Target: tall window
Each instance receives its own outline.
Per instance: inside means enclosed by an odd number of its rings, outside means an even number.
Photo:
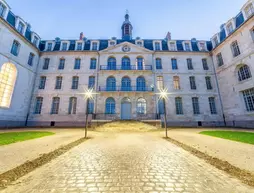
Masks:
[[[227,26],[227,30],[228,34],[231,34],[232,33],[234,29],[233,30],[233,25],[231,21]]]
[[[89,88],[94,88],[95,86],[95,76],[89,76],[88,87]]]
[[[196,77],[192,76],[190,78],[189,76],[190,83],[190,87],[192,90],[196,90],[196,85],[195,78]]]
[[[51,51],[52,49],[53,44],[52,43],[48,43],[47,46],[47,51]]]
[[[122,70],[130,70],[131,69],[131,65],[130,60],[128,57],[123,57],[122,60]]]
[[[162,69],[162,62],[161,58],[156,58],[156,69]]]
[[[97,50],[98,44],[97,42],[92,42],[92,50]]]
[[[147,110],[146,100],[143,98],[139,98],[137,101],[137,107],[136,108],[137,114],[146,114]]]
[[[203,69],[205,70],[209,70],[208,63],[207,64],[207,60],[208,59],[204,58],[202,60]]]
[[[79,81],[79,77],[77,76],[73,76],[72,79],[72,87],[70,88],[74,89],[78,89]]]
[[[88,101],[88,114],[93,114],[94,112],[94,101],[91,99],[87,99]]]
[[[131,81],[129,77],[123,77],[121,83],[122,83],[121,88],[122,91],[131,91]]]
[[[49,67],[50,59],[48,58],[46,58],[44,59],[43,70],[47,70]]]
[[[41,114],[41,112],[43,101],[43,97],[36,97],[35,106],[34,110],[34,114]]]
[[[248,112],[253,111],[254,111],[254,88],[250,88],[252,89],[249,89],[242,91],[243,96],[246,108],[246,109]]]
[[[107,91],[115,91],[116,89],[116,79],[115,78],[111,76],[112,77],[108,77],[107,80],[106,86],[107,85],[106,87]]]
[[[39,40],[35,35],[34,37],[33,43],[36,47],[37,45]]]
[[[67,49],[67,43],[62,43],[62,51],[66,51]]]
[[[248,79],[252,77],[251,74],[249,67],[246,65],[244,65],[240,67],[238,71],[238,80],[241,81]]]
[[[215,98],[214,97],[210,97],[208,98],[210,109],[210,113],[213,114],[217,114],[217,111],[215,102]]]
[[[40,79],[39,85],[39,89],[45,89],[46,80],[46,76],[41,76]]]
[[[70,97],[69,99],[69,103],[68,114],[76,114],[77,102],[77,98],[75,97]]]
[[[16,66],[10,63],[4,63],[1,68],[0,77],[0,107],[4,107],[9,108],[11,101],[12,96],[16,80],[17,72]]]
[[[218,66],[222,66],[224,63],[222,56],[222,55],[223,54],[219,53],[216,55],[217,61]]]
[[[62,85],[62,78],[63,77],[60,76],[56,77],[56,82],[55,89],[61,89]]]
[[[19,22],[18,27],[18,29],[17,29],[19,33],[23,34],[24,32],[25,25],[21,22]]]
[[[5,13],[6,9],[6,8],[0,1],[0,17],[3,17]]]
[[[213,38],[213,41],[216,47],[219,43],[218,38],[217,36]]]
[[[142,57],[138,57],[136,60],[137,66],[138,71],[139,70],[143,70],[144,60]]]
[[[160,43],[159,42],[155,42],[155,50],[161,50],[160,47]]]
[[[59,113],[59,109],[60,99],[59,97],[53,97],[52,102],[51,110],[51,114],[58,114]]]
[[[33,65],[33,61],[35,56],[32,52],[31,54],[30,52],[28,60],[28,65],[32,66]]]
[[[185,51],[191,51],[190,44],[186,42],[185,45]]]
[[[183,114],[183,110],[182,99],[181,97],[176,97],[175,100],[176,114],[178,115],[182,115]]]
[[[196,115],[200,114],[199,101],[198,97],[193,97],[192,100],[193,111],[194,115]]]
[[[172,66],[172,70],[177,70],[178,68],[177,64],[177,60],[173,58],[174,59],[171,59]]]
[[[96,66],[97,60],[94,58],[93,57],[90,61],[90,69],[96,69]]]
[[[180,88],[180,78],[177,76],[175,76],[173,77],[174,89],[179,90]]]
[[[11,50],[11,54],[15,55],[13,56],[18,56],[20,48],[20,43],[18,41],[14,40],[12,46]]]
[[[175,42],[170,42],[170,51],[176,51],[176,46]]]
[[[234,57],[235,57],[241,54],[240,51],[238,44],[237,40],[236,42],[235,40],[231,45],[232,52]]]
[[[161,90],[164,88],[163,76],[157,76],[157,87],[160,91]]]
[[[107,69],[110,70],[116,70],[116,59],[114,57],[110,57],[108,58]]]
[[[212,90],[213,88],[212,89],[211,77],[207,76],[206,78],[205,76],[206,85],[208,90]]]
[[[75,60],[74,69],[80,69],[81,61],[81,59],[80,58],[76,58]]]
[[[187,64],[188,70],[193,70],[193,68],[192,59],[190,58],[187,59]]]
[[[110,97],[111,98],[107,98],[106,100],[105,109],[105,113],[108,114],[115,114],[115,100],[114,99]]]
[[[82,50],[82,43],[80,42],[78,43],[77,44],[77,50],[80,50],[78,51]]]
[[[246,17],[249,18],[254,12],[253,4],[251,2],[245,9]]]
[[[137,91],[145,91],[146,89],[146,82],[144,77],[138,77],[137,80],[136,84],[137,88]]]
[[[58,68],[60,70],[64,69],[65,65],[65,59],[60,59],[59,65]]]
[[[206,51],[206,44],[202,42],[199,43],[200,49],[200,51]]]

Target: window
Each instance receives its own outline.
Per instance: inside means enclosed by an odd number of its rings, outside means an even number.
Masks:
[[[140,41],[138,41],[137,44],[139,46],[143,46],[142,42]]]
[[[116,70],[116,59],[114,57],[110,57],[108,58],[107,69],[110,70]]]
[[[69,103],[68,114],[76,114],[77,102],[77,98],[75,97],[70,97],[69,99]]]
[[[233,32],[233,24],[230,22],[227,26],[227,31],[229,35]]]
[[[213,38],[213,41],[216,47],[219,43],[218,38],[217,36]]]
[[[62,78],[63,77],[60,76],[56,77],[56,82],[55,89],[61,89],[62,85]]]
[[[246,65],[244,65],[240,67],[238,71],[238,80],[241,81],[248,79],[252,77],[251,74],[249,67]]]
[[[116,45],[115,44],[115,41],[110,41],[109,45],[112,46]]]
[[[180,80],[178,76],[174,76],[173,78],[174,88],[176,90],[180,90]]]
[[[188,70],[193,70],[192,59],[188,58],[187,60],[187,64]]]
[[[58,114],[59,110],[60,98],[58,97],[53,97],[52,101],[51,114]]]
[[[70,88],[74,89],[78,89],[79,79],[79,77],[77,76],[73,76],[72,79],[72,87]]]
[[[46,76],[41,76],[40,79],[39,85],[39,89],[45,89],[46,80]]]
[[[207,59],[203,58],[205,59],[202,59],[202,63],[204,71],[205,70],[209,70],[208,63],[207,64]]]
[[[159,42],[155,42],[155,50],[161,50],[160,47],[160,43]]]
[[[76,58],[75,60],[74,69],[80,69],[81,61],[81,59],[80,58]]]
[[[97,50],[98,44],[97,42],[92,42],[92,50]]]
[[[253,88],[243,91],[242,92],[246,108],[246,110],[249,111],[247,112],[254,111],[254,88]]]
[[[210,97],[208,98],[210,109],[210,113],[213,114],[217,114],[217,111],[215,102],[215,98],[214,97]]]
[[[182,115],[183,113],[183,111],[182,98],[178,97],[176,97],[175,100],[176,114],[178,115]]]
[[[184,43],[185,47],[185,51],[191,51],[190,44],[191,43],[186,43],[188,42]]]
[[[16,80],[17,72],[16,66],[10,63],[4,63],[1,68],[0,77],[0,107],[2,107],[9,108],[11,101],[12,96]]]
[[[77,44],[77,50],[80,50],[78,51],[82,50],[82,43],[80,42],[78,43]]]
[[[137,69],[139,70],[143,70],[144,60],[142,57],[138,57],[136,60]]]
[[[32,53],[29,54],[28,65],[32,66],[33,64],[33,62],[35,55]]]
[[[213,89],[212,86],[211,81],[211,77],[207,77],[209,76],[205,77],[206,85],[208,90],[212,90]]]
[[[11,52],[14,56],[18,56],[20,48],[20,43],[18,41],[14,40],[12,45]]]
[[[34,114],[41,114],[41,112],[43,101],[43,97],[36,97],[35,107],[34,110]]]
[[[105,113],[108,114],[115,114],[115,100],[112,98],[107,98],[106,100],[105,109]]]
[[[95,86],[95,77],[94,76],[90,76],[89,79],[88,84],[88,88],[94,88]]]
[[[138,77],[136,81],[137,92],[138,91],[146,91],[146,82],[144,77]]]
[[[247,18],[249,18],[254,12],[253,4],[251,2],[245,9],[245,13]]]
[[[158,104],[158,109],[159,115],[165,114],[164,108],[165,106],[164,99],[159,99]]]
[[[146,100],[143,98],[139,98],[137,101],[137,107],[136,108],[137,114],[146,114],[147,110]]]
[[[97,60],[94,58],[93,57],[90,61],[90,69],[96,69],[96,66]]]
[[[92,99],[87,99],[88,101],[88,114],[93,114],[94,112],[94,100]]]
[[[170,42],[170,51],[176,51],[177,49],[176,50],[176,46],[175,42]]]
[[[171,59],[172,66],[172,70],[177,70],[178,68],[177,64],[177,60],[175,59]]]
[[[130,60],[128,57],[123,57],[122,60],[122,70],[130,70],[131,69],[131,65]]]
[[[62,51],[66,51],[67,49],[67,43],[62,43]]]
[[[240,55],[240,51],[237,41],[234,41],[231,45],[232,53],[233,51],[233,56],[235,57],[239,55]]]
[[[47,46],[47,51],[51,51],[52,50],[52,46],[53,44],[52,43],[48,43]]]
[[[63,70],[65,66],[65,59],[60,59],[60,60],[58,68],[59,70]]]
[[[19,22],[18,27],[18,29],[17,29],[19,33],[23,34],[24,32],[25,25],[21,22]]]
[[[222,56],[221,52],[220,54],[219,52],[216,56],[217,60],[217,63],[219,67],[223,65],[224,63]]]
[[[0,1],[0,17],[3,17],[5,13],[6,9],[6,8]]]
[[[192,90],[196,90],[196,87],[195,78],[196,77],[192,76],[190,78],[189,76],[190,83],[190,87]]]
[[[196,115],[200,114],[199,101],[198,97],[193,97],[192,100],[193,111],[194,115]]]
[[[156,69],[162,69],[162,62],[161,58],[156,58]]]
[[[131,91],[131,81],[129,77],[123,77],[121,83],[121,90],[124,91]]]
[[[47,70],[49,68],[49,64],[50,60],[49,58],[46,58],[44,59],[43,70]]]
[[[157,87],[160,91],[161,90],[164,88],[163,76],[157,76]]]
[[[34,37],[33,43],[36,47],[37,45],[39,40],[35,35]]]
[[[200,51],[206,51],[206,44],[204,42],[200,42],[199,44],[200,48]]]
[[[111,76],[112,77],[108,77],[107,80],[106,87],[107,91],[115,91],[116,89],[116,79],[115,78]]]

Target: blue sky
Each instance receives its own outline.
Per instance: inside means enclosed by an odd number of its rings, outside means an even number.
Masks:
[[[120,0],[74,0],[70,1],[64,0],[6,0],[15,14],[19,16],[32,25],[32,30],[38,33],[42,39],[53,39],[56,37],[63,39],[78,39],[80,31],[83,31],[86,37],[90,39],[96,39],[116,37],[121,38],[121,26],[124,19],[125,10],[129,9],[130,19],[134,28],[133,33],[134,38],[138,36],[142,38],[161,39],[166,36],[167,31],[172,32],[172,39],[189,39],[194,38],[208,40],[218,31],[221,24],[226,22],[231,18],[239,13],[240,9],[247,0],[130,0],[126,1]]]

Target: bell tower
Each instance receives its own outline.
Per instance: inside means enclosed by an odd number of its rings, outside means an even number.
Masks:
[[[130,21],[129,22],[129,17],[128,10],[126,10],[125,19],[124,23],[123,21],[122,30],[122,39],[125,40],[131,40],[132,38],[132,32],[133,28]]]

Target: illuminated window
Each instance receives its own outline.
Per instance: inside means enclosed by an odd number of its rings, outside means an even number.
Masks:
[[[17,70],[15,66],[13,64],[9,63],[5,63],[1,68],[0,77],[0,107],[4,107],[9,108],[10,106],[12,96],[15,84],[17,74]]]
[[[137,109],[137,114],[146,114],[147,110],[146,100],[144,98],[140,98],[137,100],[137,104],[136,111]]]
[[[157,76],[157,88],[160,90],[164,88],[164,86],[163,77],[161,76]]]
[[[174,85],[174,89],[179,90],[180,88],[180,80],[178,76],[174,76],[173,79]]]

